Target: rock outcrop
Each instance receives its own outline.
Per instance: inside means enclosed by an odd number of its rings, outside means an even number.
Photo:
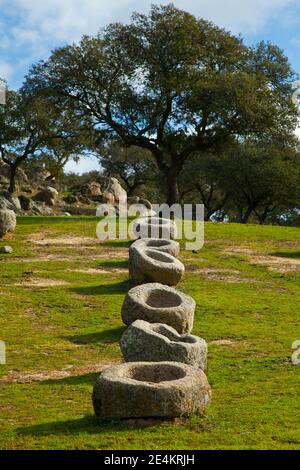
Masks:
[[[0,237],[2,237],[8,233],[14,231],[16,227],[16,216],[14,211],[7,209],[0,209]]]
[[[54,188],[48,186],[48,187],[42,190],[36,194],[33,198],[34,201],[43,202],[47,204],[49,206],[54,206],[57,198],[58,196],[58,191]]]
[[[116,203],[119,204],[126,204],[127,202],[127,193],[125,189],[124,189],[116,178],[111,178],[110,181],[109,190],[113,195]]]

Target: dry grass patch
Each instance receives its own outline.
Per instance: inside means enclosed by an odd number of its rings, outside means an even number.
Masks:
[[[62,379],[65,378],[78,376],[87,374],[92,373],[102,372],[104,369],[117,364],[119,362],[99,362],[95,364],[88,364],[80,366],[76,366],[70,365],[62,369],[58,370],[35,372],[25,373],[21,373],[13,371],[10,371],[7,375],[0,378],[0,384],[19,383],[41,382],[41,381]]]
[[[32,287],[51,287],[68,285],[69,284],[67,281],[55,279],[37,278],[31,277],[27,277],[23,279],[19,282],[10,285],[21,287],[27,286]]]
[[[227,338],[228,339],[221,339],[210,341],[209,344],[210,345],[224,346],[231,347],[236,347],[240,346],[241,342],[241,341],[235,339],[231,339]]]
[[[63,262],[88,260],[103,260],[124,259],[128,258],[128,249],[119,249],[114,251],[106,251],[104,250],[99,253],[98,252],[88,253],[80,253],[80,251],[71,251],[64,250],[64,254],[56,253],[39,254],[34,257],[27,257],[23,256],[17,257],[10,257],[9,262],[12,263],[29,263],[42,262],[59,261]],[[94,247],[87,247],[89,250],[94,249]]]
[[[68,270],[69,272],[87,274],[93,275],[96,274],[111,274],[116,273],[123,274],[128,273],[128,269],[123,268],[112,268],[108,269],[96,268],[88,268],[84,269]]]
[[[73,246],[92,245],[99,244],[99,240],[96,238],[89,237],[69,236],[49,238],[42,237],[39,238],[35,237],[31,237],[28,241],[40,246]]]
[[[245,278],[233,275],[227,275],[219,273],[205,273],[207,274],[200,273],[203,278],[207,280],[224,282],[231,283],[255,283],[259,282],[252,278]]]
[[[249,283],[257,282],[254,278],[244,278],[240,276],[240,271],[232,269],[212,268],[202,267],[198,265],[186,265],[186,271],[195,274],[200,274],[201,277],[208,280],[225,282],[232,283],[240,283],[245,282]]]
[[[280,273],[295,272],[300,271],[300,259],[284,256],[278,256],[270,254],[265,254],[263,255],[253,250],[246,248],[232,247],[225,250],[224,251],[225,254],[239,254],[247,256],[251,264],[256,264],[266,266],[269,271],[274,272]]]

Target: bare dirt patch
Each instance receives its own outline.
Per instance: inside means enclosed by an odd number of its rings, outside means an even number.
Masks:
[[[181,256],[180,259],[182,262],[186,262],[188,261],[193,262],[197,261],[198,262],[206,262],[207,260],[206,258],[202,258],[197,256],[193,257],[187,257]]]
[[[187,265],[186,268],[189,271],[196,271],[202,274],[218,274],[239,275],[240,271],[232,269],[227,268],[216,268],[202,267],[198,265]]]
[[[111,250],[106,250],[97,255],[97,259],[127,259],[128,257],[128,249],[109,249]]]
[[[226,248],[223,252],[226,254],[233,254],[250,255],[257,254],[257,252],[252,249],[248,248],[244,248],[231,246],[230,248]]]
[[[295,272],[300,271],[300,259],[277,256],[270,254],[262,254],[255,251],[247,248],[231,247],[224,251],[225,254],[239,254],[247,256],[251,264],[256,264],[266,266],[269,271],[274,272],[280,273]]]
[[[73,246],[90,245],[99,244],[98,239],[90,237],[69,236],[49,238],[44,238],[46,237],[42,236],[38,238],[36,237],[32,237],[27,240],[37,245],[44,246],[56,246],[54,245],[63,246]]]
[[[110,251],[102,250],[99,254],[98,252],[88,253],[80,253],[80,251],[73,252],[71,249],[68,253],[67,249],[62,253],[51,253],[39,254],[35,257],[18,257],[10,258],[9,261],[11,263],[24,263],[47,262],[56,261],[67,262],[79,260],[99,260],[128,259],[128,249]],[[90,247],[87,249],[91,249],[94,247]]]
[[[14,233],[6,233],[1,239],[1,241],[9,241],[13,240],[14,236]]]
[[[128,273],[128,270],[124,268],[123,269],[119,268],[104,269],[100,268],[88,268],[86,269],[80,269],[72,270],[68,270],[69,272],[78,273],[88,274],[92,275],[97,274],[111,274],[116,273],[123,274]]]
[[[300,259],[296,259],[284,257],[280,257],[271,255],[267,256],[254,256],[250,257],[250,262],[253,264],[258,264],[267,266],[268,270],[274,272],[280,273],[295,272],[300,271]]]
[[[250,278],[244,278],[240,276],[240,271],[232,269],[212,268],[208,268],[202,267],[198,265],[186,265],[186,271],[195,274],[199,274],[203,278],[208,280],[225,282],[232,283],[240,283],[245,282],[249,283],[258,282],[254,279]]]
[[[236,347],[241,343],[239,340],[233,339],[221,339],[217,340],[214,340],[208,343],[211,345],[214,345],[232,347]]]
[[[95,364],[88,364],[80,366],[73,366],[71,365],[59,370],[46,371],[25,373],[21,373],[13,371],[10,371],[7,375],[0,378],[0,384],[19,383],[39,382],[49,380],[54,380],[83,375],[91,373],[95,373],[100,372],[106,368],[117,364],[117,362],[100,362]]]
[[[237,276],[231,275],[223,275],[219,273],[211,273],[207,274],[202,274],[202,278],[213,281],[217,281],[231,283],[254,283],[259,282],[252,278],[245,278]]]
[[[14,286],[22,287],[26,286],[33,287],[31,286],[38,287],[46,287],[63,286],[68,284],[69,283],[63,280],[53,279],[38,278],[34,278],[28,277],[29,278],[25,278],[20,282],[12,284]]]

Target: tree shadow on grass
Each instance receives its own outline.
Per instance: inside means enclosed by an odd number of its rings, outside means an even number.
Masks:
[[[114,343],[120,340],[121,337],[126,328],[125,326],[123,327],[119,327],[107,330],[97,332],[88,334],[69,336],[66,337],[67,339],[76,344],[83,344],[81,345],[102,343],[107,344]]]
[[[97,295],[101,296],[102,295],[111,295],[116,294],[121,295],[121,294],[125,295],[132,286],[130,280],[125,280],[127,281],[123,281],[115,283],[106,284],[90,286],[78,287],[74,288],[70,288],[70,291],[74,292],[78,294],[86,296]]]
[[[75,435],[83,433],[88,434],[100,434],[106,432],[120,432],[132,429],[138,429],[157,426],[163,421],[158,419],[137,419],[125,420],[103,421],[92,415],[88,415],[81,418],[71,420],[52,422],[21,427],[17,429],[17,434],[20,436],[34,436],[39,437],[53,435]]]
[[[63,378],[51,379],[47,379],[39,382],[40,385],[57,386],[55,385],[62,386],[70,386],[88,384],[92,386],[94,386],[96,380],[101,373],[100,369],[99,372],[92,372],[85,374],[76,376],[72,376]]]
[[[300,259],[300,251],[277,251],[279,252],[275,252],[271,253],[271,256],[273,256],[285,258]]]
[[[119,240],[115,241],[111,240],[112,241],[107,240],[107,241],[100,243],[100,246],[104,247],[111,246],[109,247],[124,248],[129,248],[133,242],[135,240]]]
[[[110,269],[108,268],[115,269],[127,269],[128,267],[128,260],[124,261],[120,260],[116,261],[112,261],[111,260],[107,261],[96,261],[98,267],[105,268]]]

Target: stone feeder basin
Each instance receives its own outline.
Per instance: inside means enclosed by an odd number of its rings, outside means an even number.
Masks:
[[[129,253],[129,270],[131,278],[135,284],[139,284],[147,282],[157,282],[171,286],[176,286],[183,277],[185,269],[183,264],[173,256],[165,252],[142,245],[137,247],[131,247]]]
[[[152,238],[175,239],[177,236],[177,227],[174,221],[165,218],[153,217],[143,217],[136,220],[134,224],[134,230],[137,235],[137,238]]]
[[[127,294],[122,307],[122,320],[127,326],[138,320],[143,320],[152,323],[162,323],[170,326],[176,330],[180,334],[190,333],[193,327],[194,313],[196,305],[195,301],[189,296],[180,292],[173,288],[157,283],[149,283],[132,288]]]
[[[96,416],[103,419],[138,418],[173,418],[198,413],[203,413],[211,399],[211,390],[204,372],[189,365],[173,362],[141,362],[135,363],[131,362],[111,367],[103,372],[96,382],[93,393],[93,403]]]
[[[131,246],[129,250],[134,248],[141,249],[149,248],[150,249],[154,249],[173,256],[177,258],[180,252],[180,245],[177,241],[169,239],[151,238],[142,238],[144,239],[139,239],[134,242]]]
[[[142,320],[135,320],[124,333],[120,341],[120,345],[123,356],[126,362],[156,362],[167,361],[185,363],[201,369],[205,371],[207,367],[207,344],[205,340],[196,336],[190,335],[179,335],[175,329],[167,325],[158,323],[152,324]]]

